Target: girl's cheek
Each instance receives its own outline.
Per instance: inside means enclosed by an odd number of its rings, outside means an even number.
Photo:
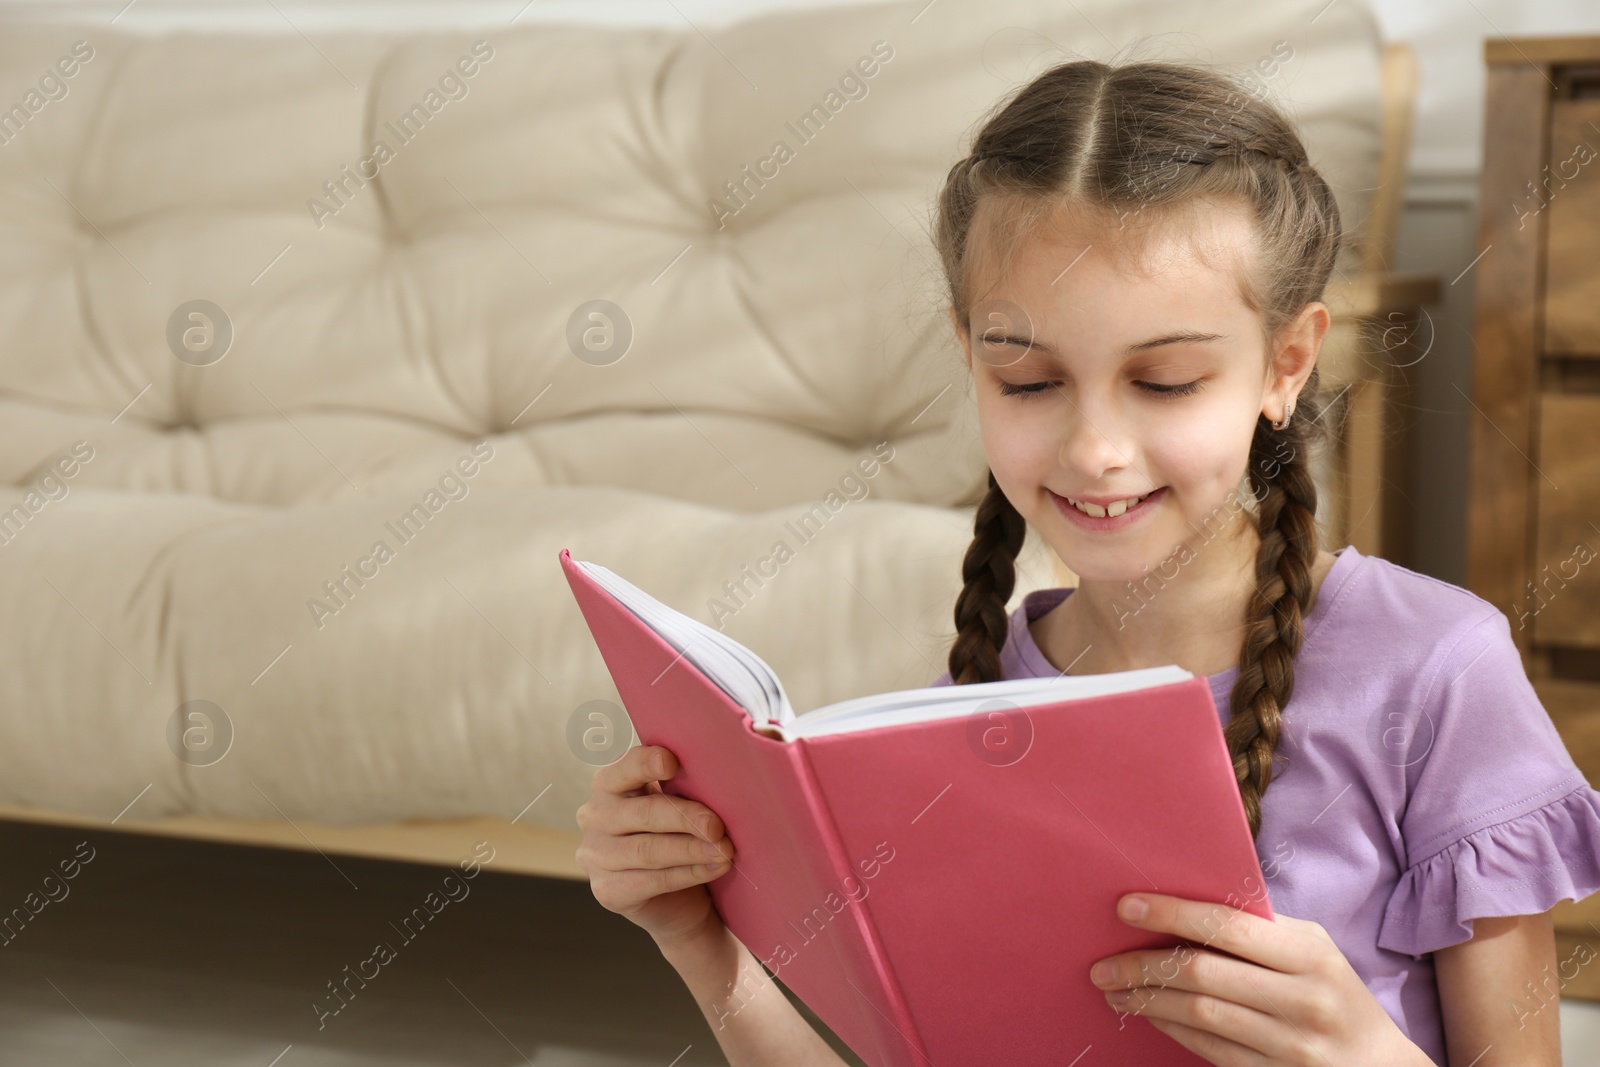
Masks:
[[[1233,485],[1237,479],[1227,473],[1236,461],[1243,464],[1244,454],[1235,455],[1237,448],[1232,442],[1219,441],[1217,433],[1189,432],[1187,427],[1170,425],[1147,442],[1144,454],[1149,465],[1145,471],[1156,485],[1169,485],[1177,494],[1192,498],[1204,498]]]
[[[1059,414],[1051,415],[1043,409],[1049,405],[1036,400],[1018,402],[1009,397],[997,397],[980,411],[983,446],[991,466],[1036,468],[1041,459],[1050,460],[1059,448],[1060,438]]]

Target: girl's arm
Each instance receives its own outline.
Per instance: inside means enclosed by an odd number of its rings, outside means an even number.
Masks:
[[[657,938],[657,945],[688,986],[732,1067],[848,1067],[844,1061],[800,1014],[754,956],[719,919],[706,925],[705,932],[678,943]]]
[[[1450,1064],[1485,1066],[1561,1067],[1557,961],[1552,913],[1474,919],[1472,939],[1434,952],[1435,968]]]
[[[574,856],[589,876],[596,901],[646,930],[689,987],[732,1067],[847,1067],[845,1063],[795,1009],[756,959],[722,922],[703,883],[726,874],[738,854],[719,817],[703,804],[664,793],[659,783],[675,776],[681,768],[674,754],[664,747],[639,745],[593,774],[591,798],[575,813],[584,837]]]

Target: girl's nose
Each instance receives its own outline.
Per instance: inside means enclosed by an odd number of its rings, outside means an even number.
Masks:
[[[1080,403],[1069,405],[1058,457],[1062,467],[1074,471],[1086,482],[1094,482],[1110,471],[1133,465],[1129,441],[1120,433],[1119,419],[1104,410],[1092,413]]]

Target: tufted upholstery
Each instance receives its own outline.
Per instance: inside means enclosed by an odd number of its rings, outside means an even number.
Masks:
[[[1,106],[0,188],[0,631],[0,802],[110,817],[137,797],[127,819],[186,813],[353,822],[528,810],[525,819],[568,828],[593,771],[568,751],[568,717],[585,700],[616,696],[558,571],[559,548],[605,563],[670,603],[711,621],[710,601],[785,535],[786,524],[834,495],[819,532],[724,624],[773,663],[800,709],[874,690],[924,684],[939,672],[983,464],[964,370],[942,309],[938,266],[927,239],[933,195],[978,118],[1005,93],[1073,50],[1102,59],[1139,34],[1138,56],[1251,64],[1285,39],[1296,51],[1274,86],[1295,108],[1353,226],[1362,218],[1378,152],[1377,32],[1364,7],[1316,0],[1234,0],[1204,5],[1096,0],[1073,7],[1049,0],[917,3],[771,14],[714,33],[538,24],[463,34],[181,34],[154,39],[83,27],[8,27],[0,35]],[[178,761],[167,736],[175,708],[199,698],[223,708],[234,734],[227,756],[206,767]],[[1035,552],[1018,593],[1052,579]],[[880,445],[893,456],[864,478],[858,463]],[[174,313],[196,299],[221,309],[207,320]],[[793,126],[808,113],[817,127],[803,144]]]

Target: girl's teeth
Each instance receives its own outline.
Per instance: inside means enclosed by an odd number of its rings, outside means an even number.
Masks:
[[[1108,506],[1103,506],[1091,503],[1069,500],[1076,508],[1096,518],[1114,518],[1121,515],[1129,508],[1138,504],[1145,497],[1128,498],[1114,502]]]

